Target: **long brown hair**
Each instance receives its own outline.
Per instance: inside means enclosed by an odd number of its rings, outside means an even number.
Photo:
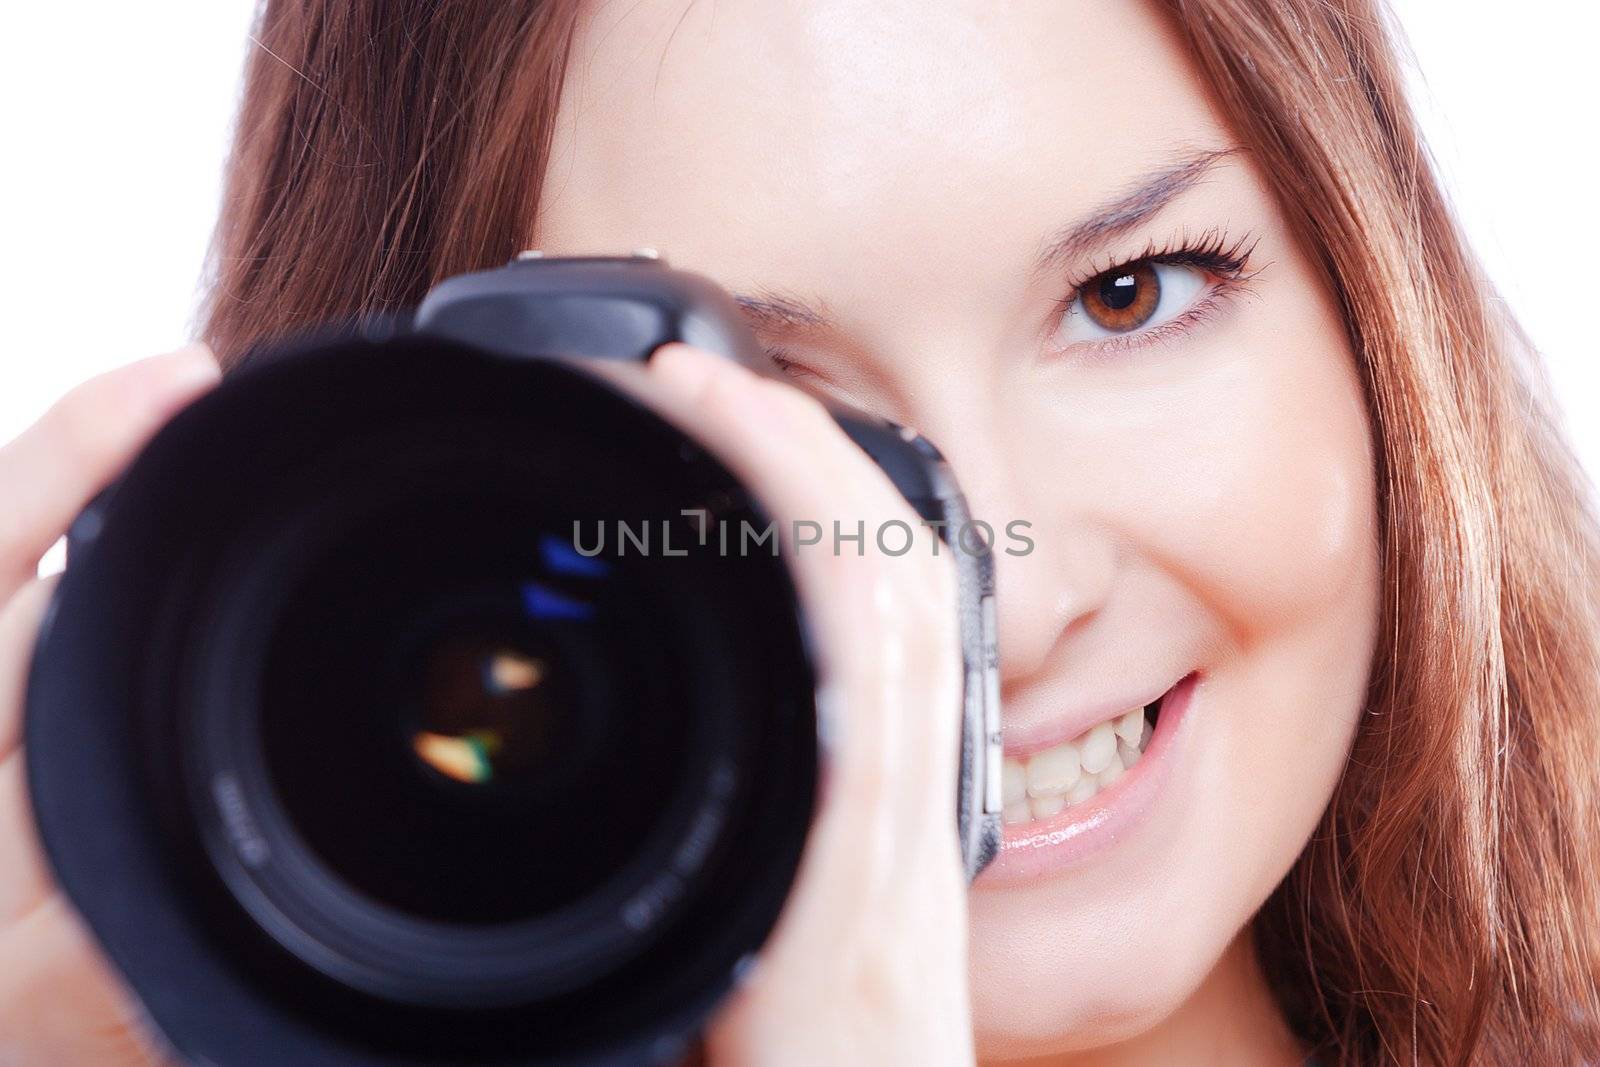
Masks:
[[[1559,433],[1532,354],[1468,250],[1440,189],[1411,111],[1384,10],[1371,3],[1172,0],[1180,26],[1229,117],[1256,153],[1334,284],[1360,362],[1378,452],[1384,604],[1367,710],[1343,778],[1320,828],[1257,922],[1257,946],[1295,1025],[1342,1062],[1572,1064],[1600,1059],[1600,914],[1595,886],[1600,853],[1600,549],[1585,480]]]
[[[1326,1064],[1570,1064],[1600,1059],[1600,549],[1585,482],[1560,435],[1534,359],[1467,248],[1441,192],[1407,101],[1393,31],[1378,0],[1164,0],[1224,113],[1258,158],[1338,296],[1361,369],[1378,457],[1383,571],[1382,637],[1354,750],[1320,828],[1255,923],[1254,944],[1291,1023]],[[270,0],[260,12],[217,236],[204,336],[232,364],[248,342],[318,320],[412,304],[440,277],[506,261],[535,230],[540,182],[579,4],[572,0],[443,0],[406,6],[370,0]]]

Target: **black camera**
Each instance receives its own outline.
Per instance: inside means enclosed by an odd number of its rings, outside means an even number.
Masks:
[[[641,1064],[677,1058],[768,937],[795,876],[827,755],[808,623],[760,502],[686,433],[584,368],[597,360],[645,361],[659,345],[679,339],[755,366],[759,352],[727,293],[652,256],[545,258],[530,252],[505,267],[445,280],[411,313],[258,349],[213,392],[179,414],[72,528],[68,564],[40,636],[27,696],[27,766],[37,821],[57,878],[175,1051],[193,1062],[226,1065]],[[970,877],[996,853],[1000,832],[999,715],[992,560],[982,537],[953,536],[971,517],[946,465],[930,443],[890,423],[839,408],[834,417],[944,540],[957,565],[966,693],[954,825]],[[616,534],[602,549],[586,542],[600,523]],[[708,523],[744,538],[706,537]]]

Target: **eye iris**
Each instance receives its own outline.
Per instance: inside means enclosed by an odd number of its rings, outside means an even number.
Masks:
[[[1087,316],[1103,329],[1124,332],[1140,327],[1153,315],[1160,301],[1160,283],[1155,270],[1150,264],[1141,264],[1108,272],[1090,282],[1083,292],[1082,303]]]

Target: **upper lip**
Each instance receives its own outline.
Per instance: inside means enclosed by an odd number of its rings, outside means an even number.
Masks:
[[[1147,683],[1114,689],[1108,686],[1100,688],[1098,695],[1085,698],[1081,692],[1074,693],[1062,682],[1031,686],[1021,692],[1005,694],[1002,703],[1002,729],[1005,755],[1017,758],[1076,738],[1096,725],[1137,707],[1141,708],[1159,699],[1189,673],[1180,671],[1165,682]],[[1063,697],[1063,691],[1078,697],[1069,703]]]

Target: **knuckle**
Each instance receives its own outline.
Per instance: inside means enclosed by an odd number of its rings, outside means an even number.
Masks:
[[[940,670],[945,662],[958,659],[956,582],[949,565],[924,565],[905,557],[881,558],[870,554],[859,558],[851,557],[839,578],[839,593],[846,598],[844,610],[858,632],[874,635],[872,654],[858,657],[860,671],[882,671],[891,643],[895,654],[891,659],[915,666],[919,671]],[[928,560],[930,564],[948,561]]]
[[[915,1000],[917,984],[896,953],[885,951],[874,943],[875,938],[867,943],[872,947],[852,954],[847,972],[850,998],[872,1017],[894,1019],[907,1015]]]
[[[904,606],[905,613],[915,622],[919,638],[941,645],[945,644],[952,635],[957,610],[957,591],[955,577],[947,561],[930,559],[926,565],[908,569],[899,579],[900,588],[897,594]]]
[[[887,753],[861,730],[858,722],[853,741],[840,761],[840,773],[837,785],[838,800],[853,817],[869,821],[882,818],[890,809],[890,798],[893,792],[893,776],[887,766]]]
[[[700,402],[720,413],[727,412],[737,413],[742,407],[742,382],[725,368],[713,365],[701,384]]]
[[[9,588],[21,577],[15,577],[9,572],[23,568],[27,565],[19,563],[12,557],[22,552],[29,531],[25,527],[23,513],[17,508],[13,507],[0,511],[0,591]],[[18,489],[10,485],[0,487],[6,495],[14,500]]]
[[[946,555],[935,558],[930,557],[918,576],[917,587],[922,600],[922,606],[946,616],[953,612],[958,598],[958,580],[953,562]]]

